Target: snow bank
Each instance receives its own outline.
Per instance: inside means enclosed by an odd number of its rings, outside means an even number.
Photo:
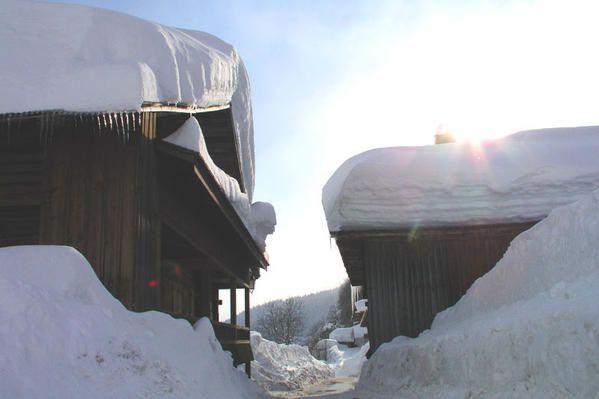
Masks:
[[[358,377],[360,373],[363,364],[366,360],[366,355],[369,349],[369,342],[359,347],[350,347],[338,343],[337,341],[329,339],[323,339],[316,344],[316,350],[326,350],[326,361],[329,366],[332,367],[335,373],[335,377]]]
[[[306,348],[295,344],[290,345],[280,344],[264,339],[258,332],[251,332],[251,344],[255,359],[252,363],[252,378],[264,388],[270,391],[286,391],[297,390],[334,376],[334,372],[329,366],[313,357]]]
[[[0,47],[6,56],[0,58],[0,113],[54,110],[90,112],[113,112],[139,110],[144,102],[156,103],[183,104],[201,108],[231,105],[233,114],[237,145],[241,154],[242,175],[250,197],[253,193],[254,175],[253,123],[247,72],[236,50],[228,44],[206,33],[168,27],[116,12],[83,6],[35,2],[27,0],[3,0],[0,6]]]
[[[188,322],[157,312],[134,313],[125,309],[103,286],[84,257],[73,248],[54,246],[27,246],[0,248],[0,350],[2,357],[0,364],[0,398],[99,398],[256,398],[267,396],[241,372],[233,368],[230,354],[223,352],[207,319],[201,319],[193,329]]]
[[[599,389],[599,243],[599,189],[576,203],[556,209],[544,220],[514,240],[502,260],[488,273],[477,281],[457,304],[437,316],[431,329],[414,339],[399,337],[379,348],[363,369],[357,397],[371,397],[378,394],[414,398],[595,398]]]
[[[172,144],[188,149],[197,153],[203,158],[206,164],[225,195],[227,196],[237,213],[260,248],[263,252],[266,246],[265,241],[266,237],[274,232],[276,223],[276,217],[274,209],[271,204],[264,202],[257,202],[250,205],[250,199],[247,194],[242,192],[236,179],[230,176],[216,165],[209,154],[201,128],[197,119],[191,116],[187,120],[177,131],[162,140]]]
[[[332,176],[323,188],[323,204],[330,231],[371,229],[378,228],[408,228],[416,225],[425,226],[500,223],[537,220],[547,215],[554,207],[575,201],[599,186],[599,127],[547,129],[517,133],[502,139],[479,143],[457,143],[431,146],[386,148],[373,150],[358,155],[346,161]]]

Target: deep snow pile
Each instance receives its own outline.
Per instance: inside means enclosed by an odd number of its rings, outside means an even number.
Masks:
[[[399,337],[379,348],[363,369],[356,397],[455,398],[596,398],[599,391],[599,244],[599,190],[575,203],[555,209],[547,218],[515,239],[502,259],[491,271],[477,281],[456,305],[437,315],[431,329],[414,339]]]
[[[366,355],[369,349],[369,343],[365,343],[364,345],[355,347],[349,347],[339,343],[335,340],[331,339],[323,339],[316,344],[315,350],[318,351],[325,352],[326,362],[334,371],[336,377],[358,377],[360,373],[363,364],[366,360]]]
[[[199,123],[195,117],[190,116],[184,124],[176,131],[162,140],[170,143],[190,150],[199,154],[203,159],[217,182],[233,206],[237,213],[260,248],[265,251],[265,240],[268,235],[274,233],[276,222],[276,217],[274,209],[270,203],[260,202],[250,203],[250,199],[247,194],[242,192],[236,179],[230,176],[216,165],[209,154],[201,128]]]
[[[415,147],[401,147],[377,149],[360,154],[348,160],[334,173],[323,189],[323,204],[330,231],[391,228],[410,228],[414,226],[428,226],[500,223],[539,220],[557,206],[569,203],[599,187],[599,127],[581,127],[537,130],[517,133],[502,139],[483,142],[479,144],[461,143]]]
[[[139,110],[144,102],[155,103],[180,104],[201,108],[224,106],[232,106],[237,143],[241,156],[242,177],[251,199],[254,186],[254,165],[253,126],[248,75],[236,50],[230,45],[207,33],[169,27],[112,11],[76,5],[45,3],[26,0],[3,0],[0,4],[0,47],[6,56],[0,57],[0,113],[54,110],[85,112],[114,112]]]
[[[233,368],[230,355],[222,350],[207,319],[202,319],[192,328],[189,323],[158,312],[133,313],[127,310],[104,288],[83,256],[73,248],[54,246],[0,247],[0,397],[17,399],[54,398],[207,398],[252,398],[265,397],[264,393],[241,372]]]
[[[334,376],[332,368],[312,356],[306,347],[293,344],[289,345],[280,344],[264,339],[258,332],[251,332],[251,344],[255,359],[252,363],[252,378],[260,385],[269,391],[286,391],[297,390]]]

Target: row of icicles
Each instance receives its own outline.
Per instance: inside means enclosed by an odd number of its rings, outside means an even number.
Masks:
[[[39,120],[39,130],[40,144],[45,145],[52,141],[56,129],[65,128],[84,128],[89,129],[94,133],[100,134],[109,133],[116,133],[122,142],[128,142],[132,134],[141,129],[142,121],[142,112],[98,113],[79,113],[60,111],[47,111],[43,112],[33,112],[4,114],[0,115],[0,133],[5,133],[9,144],[13,136],[22,130],[25,123],[29,123],[33,120]]]

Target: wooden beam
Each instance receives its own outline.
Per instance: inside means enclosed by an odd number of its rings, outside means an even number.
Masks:
[[[192,223],[189,219],[190,214],[174,196],[173,193],[169,192],[162,187],[159,189],[160,195],[160,203],[161,207],[160,211],[163,222],[183,238],[191,245],[206,256],[212,262],[220,266],[223,271],[237,282],[240,286],[244,287],[249,286],[247,282],[243,281],[240,271],[232,269],[229,265],[233,265],[238,264],[238,260],[231,251],[211,251],[211,253],[206,253],[206,248],[219,248],[224,244],[216,239],[210,231],[206,231],[200,223]]]
[[[230,320],[231,324],[236,325],[237,325],[237,301],[236,288],[237,287],[233,286],[230,289]]]
[[[211,319],[216,322],[219,322],[219,306],[221,302],[219,298],[219,289],[213,285],[212,288],[212,298],[211,302],[212,308],[212,317]]]

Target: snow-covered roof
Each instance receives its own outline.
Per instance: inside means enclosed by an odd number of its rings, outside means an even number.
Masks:
[[[144,103],[183,104],[196,109],[231,105],[244,183],[250,197],[253,193],[254,173],[253,127],[248,76],[242,61],[234,47],[207,33],[169,27],[112,11],[76,5],[41,3],[25,0],[3,0],[0,6],[0,45],[3,55],[0,59],[0,113],[16,113],[32,111],[62,110],[80,112],[111,112],[140,110]]]
[[[323,204],[330,231],[410,228],[414,226],[444,226],[516,222],[537,220],[545,216],[557,206],[571,202],[599,187],[599,127],[580,127],[533,130],[517,133],[501,139],[479,143],[459,143],[413,147],[400,147],[376,149],[355,156],[346,161],[332,176],[323,188]]]

